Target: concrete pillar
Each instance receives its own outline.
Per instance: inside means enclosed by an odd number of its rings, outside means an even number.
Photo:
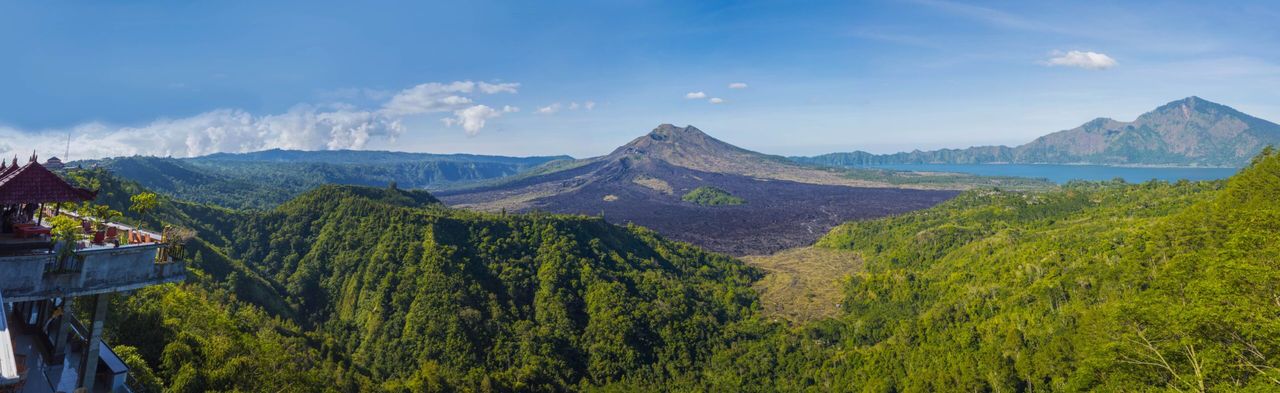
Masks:
[[[101,339],[103,328],[108,306],[108,302],[110,293],[102,293],[94,296],[94,308],[86,351],[82,359],[82,368],[81,366],[82,378],[79,387],[83,387],[89,390],[93,390],[94,380],[99,360],[99,356],[101,345]]]
[[[59,323],[54,330],[53,345],[53,358],[58,363],[63,363],[67,350],[67,345],[68,337],[71,333],[72,308],[69,299],[65,298],[60,298],[61,302],[60,311],[61,309],[61,315]],[[51,304],[54,301],[50,300]]]

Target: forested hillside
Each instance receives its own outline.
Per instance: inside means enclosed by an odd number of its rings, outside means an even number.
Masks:
[[[109,341],[123,346],[145,388],[168,390],[401,391],[907,391],[1275,391],[1280,382],[1280,203],[1280,154],[1267,150],[1231,180],[1217,182],[1075,183],[1044,193],[972,190],[932,209],[837,227],[817,246],[849,250],[861,257],[861,269],[846,281],[839,316],[790,325],[764,313],[750,287],[762,274],[735,260],[665,240],[643,228],[610,226],[597,217],[482,214],[443,208],[427,193],[381,188],[327,186],[264,213],[244,213],[169,200],[154,216],[198,228],[191,282],[116,297]],[[95,171],[103,189],[137,187]],[[125,192],[103,192],[103,201],[114,204]]]
[[[292,312],[279,296],[277,287],[240,261],[228,258],[219,250],[227,243],[226,230],[247,217],[245,213],[163,197],[155,210],[144,214],[129,211],[130,197],[147,191],[135,183],[122,180],[101,169],[70,172],[69,177],[74,183],[99,189],[97,202],[129,214],[129,220],[141,222],[144,227],[151,228],[173,225],[192,229],[196,237],[187,243],[185,255],[177,256],[188,261],[188,280],[185,284],[148,287],[126,295],[113,295],[105,338],[129,365],[135,391],[199,392],[204,391],[320,391],[345,377],[332,360],[322,358],[317,348],[318,337],[308,334],[291,320]]]
[[[1225,183],[1074,184],[1047,194],[969,193],[936,208],[889,219],[849,224],[838,228],[820,242],[821,246],[858,250],[864,257],[866,272],[854,276],[848,285],[839,341],[844,350],[833,352],[832,364],[846,364],[833,374],[839,386],[860,386],[873,391],[1053,391],[1132,390],[1145,385],[1179,391],[1234,390],[1275,391],[1280,370],[1280,244],[1280,156],[1268,149],[1248,168]]]
[[[409,379],[410,383],[435,381],[466,386],[488,385],[510,389],[552,390],[581,383],[604,383],[628,376],[661,376],[693,369],[710,351],[711,338],[728,323],[749,316],[756,304],[749,286],[759,273],[728,258],[661,240],[647,229],[614,227],[597,218],[541,215],[497,216],[373,200],[353,194],[360,189],[329,187],[318,190],[237,226],[233,257],[254,262],[259,270],[286,288],[286,295],[302,324],[325,333],[332,341],[325,350],[346,354],[376,380]]]
[[[191,247],[192,278],[186,285],[151,288],[117,300],[108,338],[114,343],[136,348],[137,358],[150,365],[153,387],[173,391],[237,390],[378,390],[555,391],[628,379],[656,381],[690,373],[706,361],[728,325],[753,315],[758,306],[750,285],[761,273],[729,258],[663,239],[645,228],[613,226],[598,218],[539,214],[519,215],[482,214],[443,208],[426,192],[325,185],[268,212],[244,213],[170,200],[154,217],[202,229]],[[137,186],[96,171],[76,174],[81,182],[97,182],[104,190],[101,202],[117,206]]]

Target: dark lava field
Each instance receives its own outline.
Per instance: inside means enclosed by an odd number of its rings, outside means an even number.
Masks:
[[[667,237],[731,255],[759,255],[811,244],[838,224],[851,220],[879,217],[927,208],[955,196],[958,191],[850,187],[753,178],[741,175],[703,172],[650,160],[598,161],[581,167],[497,187],[460,193],[446,192],[437,195],[449,205],[486,202],[523,193],[542,195],[518,211],[539,210],[560,213],[604,215],[607,221],[617,224],[633,223],[653,229]],[[746,200],[746,204],[726,206],[704,206],[680,200],[680,195],[702,185],[712,185]],[[670,186],[670,192],[637,183],[636,179],[658,179]]]

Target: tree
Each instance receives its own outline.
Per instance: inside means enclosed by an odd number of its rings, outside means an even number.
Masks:
[[[161,380],[154,372],[139,353],[137,348],[125,345],[116,345],[111,350],[128,366],[130,375],[129,386],[136,392],[161,392],[163,388],[163,384]]]
[[[130,197],[131,206],[129,207],[129,211],[136,213],[141,216],[145,217],[150,212],[154,210],[158,205],[157,197],[156,194],[149,192],[141,192]]]
[[[68,242],[78,240],[82,230],[79,221],[68,216],[60,215],[49,218],[49,223],[51,227],[51,231],[52,236],[55,241],[66,241]]]

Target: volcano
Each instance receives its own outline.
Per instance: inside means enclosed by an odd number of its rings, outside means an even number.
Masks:
[[[665,236],[731,255],[763,254],[810,244],[836,225],[850,220],[872,218],[930,207],[955,195],[959,191],[897,188],[892,185],[845,176],[842,171],[804,166],[780,157],[755,152],[718,140],[692,126],[681,127],[665,124],[604,156],[549,164],[544,168],[498,182],[467,189],[436,191],[436,195],[448,205],[488,211],[543,211],[574,214],[603,215],[607,221],[619,224],[632,223],[654,229]],[[697,189],[712,190],[738,202],[731,204],[705,204],[685,197]]]

